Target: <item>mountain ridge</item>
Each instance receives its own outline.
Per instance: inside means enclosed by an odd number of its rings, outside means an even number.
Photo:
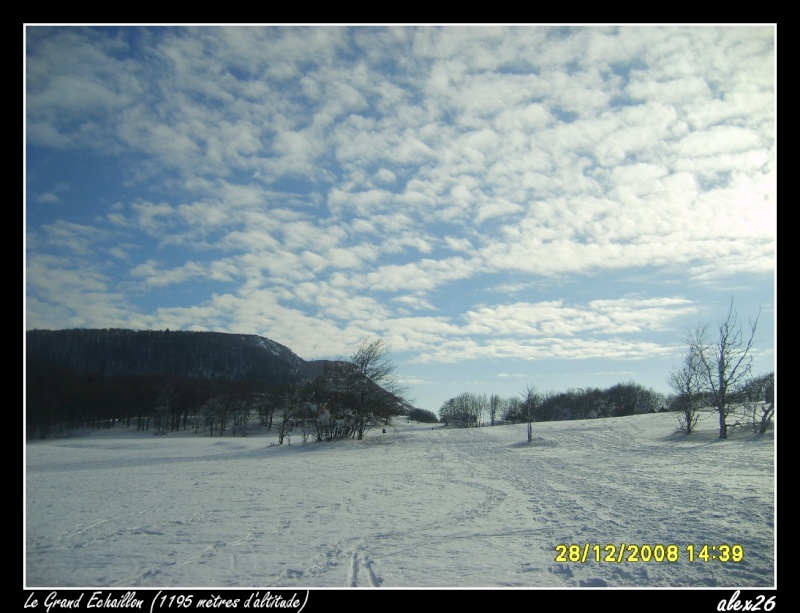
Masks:
[[[319,370],[318,362],[304,360],[287,347],[267,337],[250,334],[203,331],[138,330],[114,328],[78,328],[55,330],[26,330],[26,361],[38,360],[69,369],[77,374],[113,377],[145,375],[157,375],[188,379],[203,379],[239,381],[260,381],[270,384],[290,383],[302,378],[315,376]]]

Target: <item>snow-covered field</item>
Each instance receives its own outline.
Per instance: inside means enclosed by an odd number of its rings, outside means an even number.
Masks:
[[[304,444],[293,435],[291,446],[277,446],[271,433],[256,431],[245,437],[206,437],[185,433],[161,436],[129,430],[94,431],[82,436],[26,443],[26,488],[24,578],[25,587],[362,587],[776,587],[776,505],[775,429],[762,436],[737,430],[728,441],[718,441],[715,416],[707,415],[695,435],[677,434],[674,414],[652,414],[612,419],[534,424],[534,443],[527,445],[525,424],[463,430],[399,421],[384,434],[374,429],[364,441]],[[742,545],[742,561],[701,560],[701,549],[705,545]],[[652,547],[650,561],[628,559],[632,549],[625,549],[621,563],[595,559],[618,554],[621,544]],[[560,561],[559,545],[578,545]],[[677,561],[655,560],[676,553],[666,546],[677,545]],[[687,546],[694,545],[695,559],[691,562]]]

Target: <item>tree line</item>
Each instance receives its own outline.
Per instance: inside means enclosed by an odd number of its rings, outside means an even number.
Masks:
[[[555,421],[623,416],[658,411],[666,405],[666,399],[664,395],[635,383],[629,382],[614,385],[606,389],[592,388],[574,388],[565,392],[539,392],[534,387],[526,386],[518,396],[503,397],[496,394],[474,393],[463,393],[446,401],[439,410],[440,420],[446,424],[465,427],[489,426],[536,421]]]
[[[202,379],[149,374],[117,376],[77,373],[73,368],[28,355],[26,366],[26,430],[29,437],[45,438],[73,429],[110,427],[119,424],[161,434],[182,430],[189,430],[211,436],[227,433],[244,437],[255,425],[270,430],[277,426],[281,443],[297,429],[305,439],[325,441],[348,437],[360,439],[375,426],[388,423],[392,416],[406,413],[405,390],[395,382],[393,363],[388,358],[388,347],[383,339],[364,339],[348,359],[323,363],[316,375],[277,382],[273,379]]]

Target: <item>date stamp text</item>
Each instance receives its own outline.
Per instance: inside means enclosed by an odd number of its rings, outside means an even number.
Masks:
[[[741,562],[745,556],[744,547],[739,544],[690,544],[682,546],[675,544],[644,544],[616,543],[600,544],[587,542],[582,544],[557,544],[554,548],[557,553],[554,561],[565,563],[621,563],[625,562],[632,563],[666,562],[672,563],[684,560],[691,562]]]

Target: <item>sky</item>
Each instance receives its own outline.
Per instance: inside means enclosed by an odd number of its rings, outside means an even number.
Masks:
[[[366,336],[386,339],[400,381],[416,405],[432,411],[463,392],[517,396],[529,384],[544,392],[633,382],[667,394],[669,372],[681,362],[688,330],[722,320],[732,302],[743,324],[758,316],[753,374],[775,371],[776,233],[776,25],[481,26],[26,26],[24,32],[24,329],[103,328],[208,330],[262,335],[288,347],[305,360],[347,357]]]
[[[526,424],[464,429],[396,420],[385,434],[374,428],[364,440],[304,444],[298,431],[291,433],[291,444],[276,445],[276,434],[253,428],[246,437],[196,435],[191,431],[158,436],[131,428],[102,429],[72,437],[28,441],[25,448],[25,521],[23,581],[25,588],[135,588],[141,597],[145,588],[350,588],[559,588],[566,597],[582,588],[686,588],[685,601],[696,605],[707,588],[777,588],[776,545],[776,428],[761,436],[738,428],[726,441],[718,438],[715,414],[706,412],[692,436],[678,433],[675,413],[658,413],[595,420],[535,423],[533,443],[527,444]],[[727,562],[699,557],[704,546],[741,545]],[[622,545],[639,545],[649,561],[630,559],[627,547],[621,563],[604,561]],[[561,545],[588,545],[587,561],[572,561]],[[320,605],[312,591],[309,605]]]

